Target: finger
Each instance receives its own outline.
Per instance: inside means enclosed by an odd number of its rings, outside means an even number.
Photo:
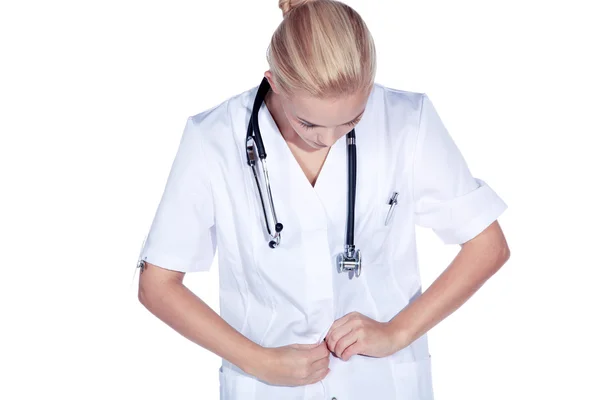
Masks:
[[[350,358],[352,356],[360,353],[361,349],[360,348],[360,344],[359,342],[355,342],[346,348],[342,354],[340,358],[344,361],[348,361]]]
[[[330,369],[326,367],[317,371],[307,378],[305,385],[306,384],[311,384],[316,383],[324,379],[330,371]]]
[[[359,336],[358,332],[353,330],[353,331],[348,334],[339,340],[337,344],[336,345],[334,353],[339,357],[341,358],[341,356],[346,349],[353,344],[358,341],[359,337]]]
[[[339,319],[335,321],[334,322],[331,326],[329,330],[330,333],[331,332],[336,329],[345,324],[352,319],[354,313],[352,312],[345,315]],[[328,334],[327,336],[329,336],[329,332]]]
[[[328,359],[330,354],[330,351],[328,347],[326,342],[322,342],[320,345],[312,349],[310,349],[310,354],[308,355],[309,359],[310,362],[314,362],[319,360],[322,359]]]
[[[355,312],[350,312],[334,322],[330,328],[328,332],[332,332],[335,328],[336,329],[343,325],[353,318],[361,314],[359,314]],[[326,335],[329,336],[329,333]]]
[[[334,351],[336,345],[339,340],[346,335],[352,331],[353,327],[351,323],[349,323],[337,328],[335,331],[334,331],[329,334],[326,341],[328,347],[330,351]]]

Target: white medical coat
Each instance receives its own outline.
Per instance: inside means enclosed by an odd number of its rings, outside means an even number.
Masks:
[[[235,96],[215,107],[188,118],[163,194],[139,258],[164,268],[184,272],[206,271],[210,268],[217,248],[220,286],[220,316],[248,338],[267,348],[297,343],[314,344],[323,339],[334,321],[354,310],[378,321],[389,321],[422,292],[415,240],[415,225],[431,228],[447,244],[461,244],[473,238],[498,218],[508,206],[484,181],[473,177],[426,94],[391,89],[375,83],[364,116],[356,128],[357,158],[357,178],[355,242],[363,257],[362,275],[349,280],[349,274],[336,272],[336,256],[343,251],[345,238],[347,186],[346,140],[343,136],[332,146],[314,188],[309,182],[284,140],[266,106],[259,110],[259,123],[265,146],[275,209],[284,226],[280,247],[269,249],[260,202],[251,169],[246,163],[245,142],[247,128],[257,87]],[[297,387],[272,386],[244,373],[241,369],[224,360],[220,370],[221,400],[259,400],[316,399],[359,400],[370,399],[433,400],[431,362],[426,334],[392,356],[381,359],[357,355],[345,362],[331,355],[329,375],[319,383]],[[391,221],[385,225],[389,199],[396,191],[398,202]]]

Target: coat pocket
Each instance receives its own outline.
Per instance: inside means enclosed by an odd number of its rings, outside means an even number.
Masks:
[[[434,400],[432,383],[431,356],[414,361],[400,362],[394,363],[394,375],[396,391],[396,398],[406,400]]]
[[[221,367],[220,372],[220,400],[255,400],[256,383],[256,379],[250,376],[245,375],[230,368],[226,367]]]
[[[361,232],[356,237],[356,245],[361,250],[363,262],[363,266],[367,266],[377,264],[385,264],[387,259],[386,254],[387,244],[390,238],[393,228],[392,221],[389,221],[388,225],[385,224],[386,219],[390,206],[383,202],[373,207],[371,213],[366,218],[365,225],[363,225]]]
[[[393,191],[390,196],[376,205],[376,208],[373,214],[373,221],[370,222],[371,229],[379,236],[380,241],[385,241],[396,221],[402,216],[396,216],[399,212],[398,208],[402,206],[401,202],[402,200],[399,196],[398,192]]]

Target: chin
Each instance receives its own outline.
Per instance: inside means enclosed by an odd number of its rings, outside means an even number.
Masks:
[[[316,150],[320,150],[330,147],[328,146],[322,146],[315,143],[310,143],[310,146]]]
[[[301,137],[304,143],[311,148],[315,150],[320,150],[325,148],[307,139],[305,139]]]
[[[321,145],[313,141],[309,140],[305,140],[305,142],[313,148],[316,149],[323,149],[329,147],[327,146]]]

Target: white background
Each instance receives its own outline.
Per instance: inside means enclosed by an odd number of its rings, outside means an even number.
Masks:
[[[0,252],[1,256],[0,297],[0,399],[218,399],[218,358],[184,338],[149,313],[137,300],[135,265],[142,241],[150,226],[188,116],[196,114],[258,84],[267,67],[265,53],[271,34],[282,19],[276,1],[5,1],[0,4]],[[599,347],[599,208],[600,158],[598,17],[593,1],[401,1],[347,0],[368,22],[378,49],[378,82],[390,87],[428,94],[475,175],[487,181],[510,207],[500,219],[512,252],[512,258],[469,302],[429,332],[436,399],[598,399]],[[446,246],[430,231],[417,231],[424,287],[428,286],[457,253],[458,247]],[[217,264],[208,273],[188,274],[186,284],[213,307],[218,308]]]

